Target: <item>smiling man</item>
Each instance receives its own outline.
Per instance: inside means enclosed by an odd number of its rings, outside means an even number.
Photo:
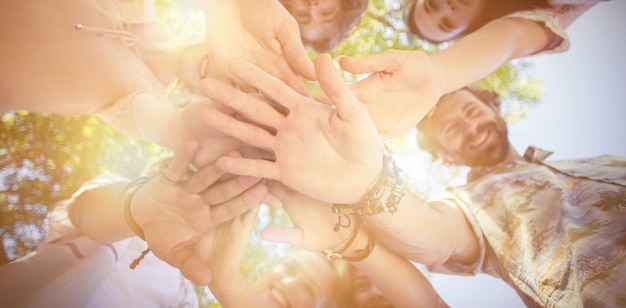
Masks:
[[[472,168],[466,185],[449,189],[439,201],[461,210],[470,226],[463,231],[475,234],[479,253],[460,263],[449,259],[434,267],[435,270],[462,274],[484,272],[501,278],[514,287],[528,306],[555,306],[563,307],[582,306],[597,307],[622,306],[626,301],[625,284],[626,259],[624,255],[626,244],[626,159],[609,155],[569,161],[549,162],[543,161],[550,153],[530,146],[522,157],[509,142],[506,124],[499,112],[500,99],[496,93],[467,87],[442,97],[435,107],[418,125],[418,142],[423,149],[451,164],[464,165]],[[454,247],[464,247],[462,240],[455,243]]]

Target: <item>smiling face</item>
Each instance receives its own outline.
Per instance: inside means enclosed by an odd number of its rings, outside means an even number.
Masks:
[[[330,261],[326,260],[321,254],[317,255],[296,254],[295,256],[290,256],[284,261],[277,265],[264,277],[259,290],[272,306],[285,308],[290,307],[315,307],[327,301],[334,299],[335,290],[339,280],[337,272]]]
[[[488,0],[417,0],[411,9],[409,24],[412,23],[412,27],[417,29],[415,34],[426,40],[439,43],[451,40],[456,38],[471,26],[479,17]]]
[[[339,34],[341,26],[341,19],[342,8],[340,0],[292,0],[285,1],[285,5],[288,10],[294,17],[298,23],[303,42],[308,43],[327,40],[339,39]]]
[[[500,115],[498,108],[492,104],[484,103],[468,90],[463,89],[443,96],[437,104],[431,119],[432,124],[431,128],[437,144],[439,154],[448,161],[473,167],[482,166],[493,166],[505,160],[510,149],[507,126],[504,120]]]

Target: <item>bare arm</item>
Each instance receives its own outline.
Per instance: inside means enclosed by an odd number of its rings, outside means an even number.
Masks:
[[[359,74],[370,73],[368,77],[349,86],[359,100],[366,105],[371,116],[381,134],[387,139],[405,134],[434,106],[441,96],[484,78],[507,61],[533,54],[543,49],[555,38],[555,34],[540,23],[519,18],[504,18],[493,21],[477,31],[461,39],[449,48],[430,55],[420,51],[411,51],[389,50],[379,54],[357,57],[343,57],[338,60],[342,68],[350,72]]]
[[[430,266],[444,263],[449,261],[467,263],[472,262],[478,255],[478,241],[464,215],[461,210],[442,202],[432,202],[428,203],[405,189],[405,195],[398,206],[398,212],[391,214],[381,213],[366,218],[369,227],[377,233],[380,241],[397,253],[404,257],[425,265]]]
[[[500,18],[489,23],[480,29],[461,39],[452,46],[436,53],[431,56],[433,65],[440,76],[439,80],[445,84],[443,94],[451,92],[481,79],[487,76],[501,65],[510,60],[531,55],[540,51],[556,38],[556,35],[541,23],[521,18]]]
[[[368,257],[362,261],[354,263],[358,268],[362,270],[394,307],[448,307],[438,295],[422,272],[407,260],[392,252],[379,244],[377,245]]]

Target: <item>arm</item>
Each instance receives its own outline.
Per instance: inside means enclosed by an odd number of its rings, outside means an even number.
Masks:
[[[448,262],[470,263],[478,257],[478,240],[461,210],[442,202],[432,202],[428,203],[406,189],[405,194],[398,206],[398,212],[391,214],[382,213],[370,216],[365,219],[369,226],[378,236],[379,241],[400,255],[406,258],[428,266],[436,265]]]
[[[328,249],[338,251],[345,246],[355,229],[357,217],[350,217],[350,227],[342,227],[334,232],[334,227],[337,222],[337,216],[330,208],[328,203],[322,202],[284,188],[274,182],[270,187],[273,193],[280,198],[291,220],[293,227],[274,225],[269,226],[261,232],[262,237],[267,240],[292,244],[313,251],[322,251]],[[363,271],[382,293],[385,298],[395,307],[434,307],[441,303],[439,297],[428,281],[417,268],[404,258],[394,253],[377,243],[371,252],[364,260],[353,263]],[[360,226],[354,240],[343,255],[355,255],[355,251],[368,245],[369,237],[365,226]],[[342,225],[347,226],[344,215],[344,221]]]
[[[463,38],[450,47],[435,53],[431,56],[433,65],[440,76],[439,80],[445,83],[443,94],[449,93],[469,84],[473,83],[485,77],[507,61],[531,55],[542,50],[556,38],[555,34],[541,23],[521,18],[500,18],[489,23],[478,30]]]
[[[420,51],[410,51],[388,50],[379,54],[360,57],[340,57],[339,63],[343,69],[356,74],[371,73],[369,77],[350,85],[357,98],[366,105],[379,131],[387,138],[406,134],[436,103],[441,96],[484,78],[507,61],[533,54],[541,50],[555,38],[555,34],[540,23],[520,18],[502,18],[491,22],[479,30],[463,38],[448,48],[430,55]]]
[[[225,96],[211,95],[214,100],[227,105],[254,121],[275,129],[277,134],[270,134],[266,130],[232,118],[214,115],[212,123],[225,133],[229,133],[254,146],[269,149],[276,155],[276,161],[254,160],[237,157],[225,157],[218,160],[220,167],[232,173],[274,179],[293,189],[325,202],[356,204],[373,183],[381,169],[382,141],[366,111],[352,95],[326,55],[320,55],[316,63],[316,71],[323,89],[337,107],[332,108],[301,97],[284,85],[252,66],[246,65],[233,67],[233,72],[242,78],[247,78],[263,92],[288,109],[289,115],[276,114],[265,102],[215,81],[207,80],[206,85],[211,93],[221,93]],[[453,256],[464,259],[465,253],[472,254],[474,245],[463,216],[459,210],[437,203],[430,205],[406,190],[400,206],[404,214],[376,217],[374,223],[377,232],[383,234],[382,238],[390,243],[389,247],[397,247],[403,256],[415,258],[419,262],[430,264],[442,263]]]
[[[362,270],[394,307],[448,307],[438,295],[422,272],[407,260],[395,254],[378,243],[367,258],[362,261],[354,263],[360,270]]]

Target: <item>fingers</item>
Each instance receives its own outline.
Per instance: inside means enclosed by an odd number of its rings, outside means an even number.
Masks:
[[[357,113],[354,111],[365,107],[355,98],[345,81],[339,72],[334,66],[332,59],[329,54],[320,54],[317,59],[315,64],[316,74],[318,76],[320,84],[324,92],[334,104],[341,119],[345,119]]]
[[[257,183],[261,180],[260,178],[248,177],[235,177],[228,180],[217,184],[207,189],[202,193],[203,199],[207,204],[212,205],[217,205],[228,201],[238,196]]]
[[[211,219],[215,226],[241,215],[245,212],[254,207],[260,205],[262,200],[266,196],[268,191],[266,186],[262,184],[257,184],[249,189],[239,196],[227,202],[211,208]]]
[[[192,175],[190,179],[183,184],[183,188],[187,191],[194,194],[202,192],[211,187],[220,177],[224,175],[224,172],[216,167],[215,164],[211,164],[203,168],[202,168]]]
[[[309,57],[302,43],[297,23],[294,27],[283,27],[280,29],[285,31],[277,33],[277,37],[283,47],[283,51],[287,61],[293,70],[298,74],[309,80],[316,80],[315,72],[313,63]],[[306,92],[300,94],[306,95]]]
[[[342,56],[337,59],[337,61],[342,69],[354,74],[363,74],[373,72],[384,71],[387,66],[387,62],[383,60],[388,56],[388,53],[384,52],[382,53],[356,57],[352,57]]]
[[[222,132],[251,146],[263,149],[271,149],[272,147],[274,137],[268,132],[262,128],[261,128],[249,123],[243,122],[230,116],[214,110],[208,110],[204,115],[207,125]]]
[[[273,208],[281,208],[282,206],[283,205],[281,200],[276,196],[270,192],[268,192],[268,194],[263,198],[262,202],[267,205]]]
[[[278,168],[275,163],[269,161],[253,159],[249,159],[240,157],[233,157],[225,156],[220,158],[216,161],[216,165],[222,170],[228,173],[244,176],[249,176],[253,177],[280,180],[280,173]]]
[[[194,140],[186,140],[181,143],[175,150],[175,154],[171,162],[168,166],[163,172],[163,177],[160,178],[164,181],[170,181],[176,183],[181,181],[187,172],[189,165],[193,159],[200,145]]]
[[[291,109],[302,96],[280,80],[273,76],[265,72],[256,66],[250,63],[242,61],[235,61],[230,64],[229,68],[234,75],[253,85],[264,94],[288,109]]]
[[[261,237],[265,240],[273,242],[290,244],[298,247],[302,247],[302,231],[297,228],[278,225],[271,225],[260,231]]]
[[[282,120],[283,116],[271,106],[262,99],[256,95],[246,93],[223,82],[212,78],[208,78],[201,81],[201,93],[216,102],[226,106],[249,119],[261,124],[271,127]],[[256,68],[255,65],[249,65]]]

